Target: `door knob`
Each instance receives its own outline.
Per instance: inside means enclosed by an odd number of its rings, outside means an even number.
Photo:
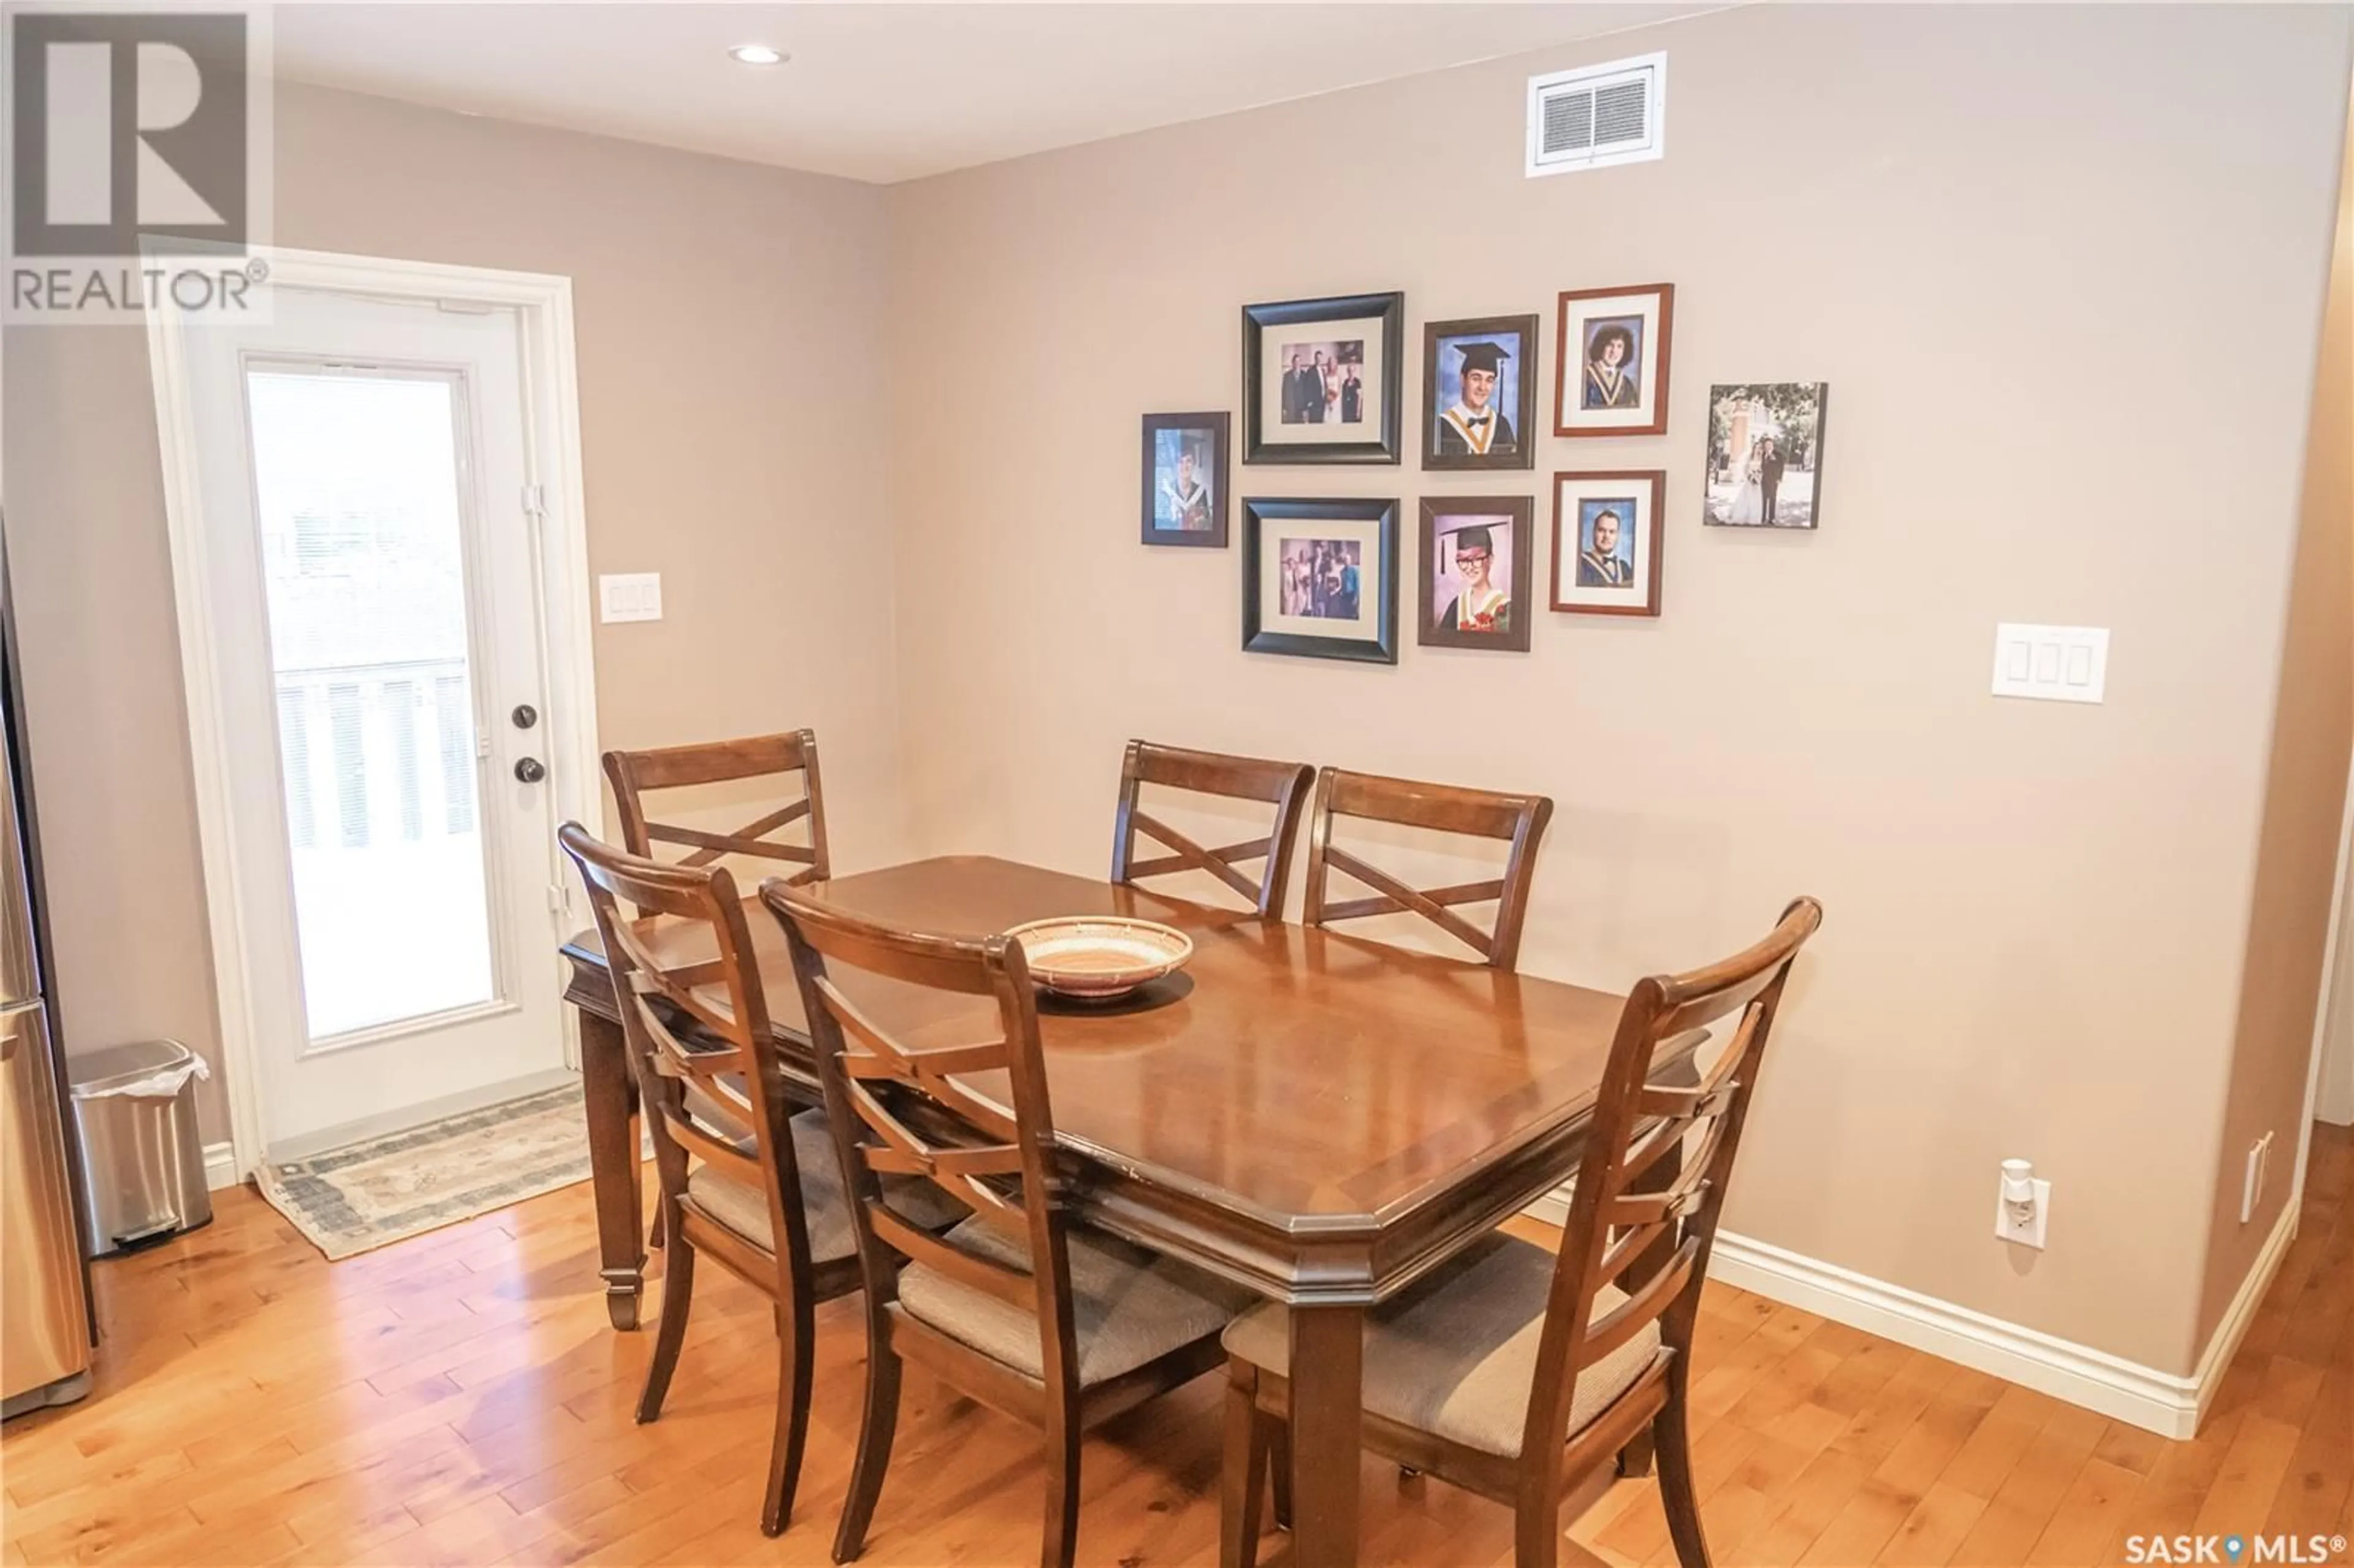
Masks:
[[[520,781],[527,784],[537,783],[545,779],[546,772],[545,766],[536,758],[525,757],[516,762],[513,770],[515,778]]]

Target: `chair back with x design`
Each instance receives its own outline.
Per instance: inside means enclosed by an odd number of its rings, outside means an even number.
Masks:
[[[1209,753],[1158,745],[1139,739],[1129,742],[1123,763],[1110,880],[1122,884],[1189,870],[1207,872],[1249,902],[1262,918],[1282,918],[1297,825],[1307,801],[1315,771],[1306,765]],[[1208,849],[1145,810],[1140,802],[1141,787],[1148,784],[1274,805],[1274,819],[1266,836]],[[1136,859],[1139,837],[1152,839],[1167,852],[1145,860]],[[1260,876],[1255,881],[1241,863],[1263,859]]]
[[[647,750],[606,752],[603,761],[620,811],[624,848],[634,856],[652,857],[656,842],[685,846],[690,852],[674,863],[697,868],[737,855],[801,865],[788,879],[799,885],[826,878],[830,874],[816,736],[811,729]],[[721,832],[651,819],[645,796],[652,792],[801,774],[801,796],[731,832]],[[807,843],[784,842],[775,837],[804,819],[808,821]]]
[[[1418,915],[1470,949],[1490,967],[1510,970],[1516,963],[1538,846],[1553,810],[1551,799],[1405,780],[1326,768],[1320,780],[1307,872],[1306,922],[1312,926],[1404,912]],[[1344,817],[1503,841],[1510,846],[1499,876],[1419,890],[1331,842],[1335,819]],[[1493,926],[1485,933],[1457,911],[1458,905],[1496,904]],[[1371,890],[1365,896],[1343,899],[1330,896],[1333,873],[1343,874]]]

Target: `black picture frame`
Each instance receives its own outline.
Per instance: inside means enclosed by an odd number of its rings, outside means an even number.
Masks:
[[[1148,546],[1224,548],[1229,545],[1230,484],[1230,416],[1225,410],[1209,412],[1148,414],[1142,417],[1140,520],[1142,543]],[[1210,488],[1210,525],[1206,530],[1161,527],[1157,524],[1157,500],[1160,492],[1158,435],[1169,430],[1207,433],[1213,450],[1206,478]]]
[[[1531,314],[1426,322],[1424,330],[1421,468],[1429,471],[1502,471],[1532,470],[1540,418],[1538,363],[1542,317]],[[1439,449],[1442,421],[1451,404],[1442,406],[1439,390],[1443,344],[1447,339],[1470,337],[1498,338],[1514,336],[1512,381],[1518,414],[1512,450],[1483,454],[1442,452]]]
[[[1398,464],[1401,461],[1403,370],[1401,354],[1405,298],[1402,291],[1246,305],[1242,311],[1242,418],[1245,429],[1244,464]],[[1376,380],[1381,406],[1375,418],[1365,422],[1375,433],[1360,441],[1320,440],[1268,440],[1262,384],[1265,333],[1271,329],[1362,320],[1378,317],[1381,330],[1381,361]]]
[[[1399,502],[1396,498],[1348,497],[1314,499],[1245,498],[1242,502],[1243,552],[1243,648],[1246,652],[1395,665],[1398,657]],[[1270,524],[1323,522],[1373,523],[1378,577],[1373,614],[1373,637],[1322,637],[1266,626],[1262,607],[1266,534]]]

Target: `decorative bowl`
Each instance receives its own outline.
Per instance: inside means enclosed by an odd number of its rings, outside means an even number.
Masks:
[[[1193,942],[1183,932],[1159,923],[1129,917],[1101,916],[1049,918],[1013,926],[1003,934],[1021,942],[1033,980],[1041,988],[1058,996],[1087,1001],[1108,1001],[1123,996],[1149,981],[1183,967],[1193,954]]]

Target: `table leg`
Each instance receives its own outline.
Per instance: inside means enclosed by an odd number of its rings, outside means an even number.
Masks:
[[[1363,1308],[1354,1306],[1294,1306],[1289,1312],[1290,1444],[1294,1560],[1299,1568],[1351,1568],[1358,1562]]]
[[[637,1090],[629,1067],[623,1033],[618,1023],[583,1008],[579,1013],[581,1066],[600,1261],[610,1318],[617,1330],[637,1329],[644,1259]]]

